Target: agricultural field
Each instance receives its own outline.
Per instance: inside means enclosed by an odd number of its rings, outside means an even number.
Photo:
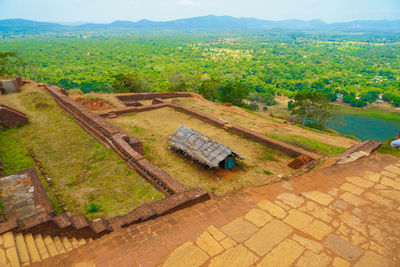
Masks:
[[[23,85],[21,94],[0,95],[0,103],[17,109],[27,114],[30,124],[0,131],[0,156],[5,168],[5,174],[13,174],[19,171],[34,167],[36,165],[28,151],[30,147],[41,163],[43,167],[56,185],[50,189],[42,176],[42,182],[57,212],[62,212],[60,206],[55,197],[56,193],[66,204],[66,208],[74,214],[84,213],[88,218],[95,218],[99,217],[110,218],[127,213],[139,205],[163,198],[165,196],[155,189],[132,169],[110,149],[106,148],[89,135],[67,114],[61,109],[43,87],[37,87],[32,84]]]

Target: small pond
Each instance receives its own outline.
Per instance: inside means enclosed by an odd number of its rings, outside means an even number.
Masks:
[[[390,120],[371,117],[361,116],[362,115],[343,114],[342,117],[345,124],[337,122],[331,123],[328,127],[337,131],[341,133],[351,135],[356,137],[363,141],[370,139],[375,139],[379,141],[384,141],[389,138],[397,135],[397,133],[400,129],[400,114],[399,116],[399,120]]]

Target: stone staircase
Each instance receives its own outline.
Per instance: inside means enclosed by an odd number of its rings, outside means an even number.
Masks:
[[[37,234],[33,235],[30,233],[26,234],[18,233],[8,232],[0,235],[0,266],[8,266],[13,267],[30,265],[31,263],[40,262],[50,257],[51,257],[68,252],[93,241],[92,237],[87,239],[83,238],[75,239],[77,238],[59,237],[57,236],[53,237],[46,235]]]

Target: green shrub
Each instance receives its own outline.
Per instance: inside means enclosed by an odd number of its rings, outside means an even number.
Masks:
[[[97,204],[92,202],[88,205],[87,210],[87,212],[90,213],[94,213],[100,211],[102,208],[100,204]]]

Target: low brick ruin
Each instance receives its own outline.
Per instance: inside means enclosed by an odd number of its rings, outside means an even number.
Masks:
[[[120,94],[116,94],[115,97],[123,103],[126,102],[132,101],[151,100],[158,98],[159,99],[169,99],[174,98],[189,97],[193,97],[193,93],[187,92],[155,92],[153,93],[134,93]]]
[[[321,155],[316,154],[278,140],[266,136],[248,129],[235,125],[230,125],[227,121],[220,119],[208,114],[185,107],[169,102],[163,100],[166,99],[181,97],[199,97],[198,95],[191,93],[175,93],[168,92],[164,93],[146,93],[115,95],[121,102],[126,101],[153,100],[151,105],[136,107],[126,107],[105,111],[96,112],[96,114],[102,117],[113,117],[130,113],[135,113],[153,110],[165,107],[169,107],[199,119],[205,122],[224,129],[240,136],[246,137],[253,141],[277,150],[292,157],[296,157],[303,155],[313,160],[320,160]]]
[[[10,80],[4,80],[0,81],[0,93],[3,94],[15,93],[20,92],[20,88],[24,83],[24,82],[21,77],[16,77]]]
[[[5,127],[13,127],[29,123],[29,121],[26,115],[26,114],[23,113],[17,110],[12,108],[5,105],[0,104],[0,129],[4,128]]]
[[[162,192],[168,195],[185,191],[185,187],[163,170],[153,165],[143,157],[143,146],[141,142],[122,130],[96,115],[88,111],[82,106],[76,103],[76,102],[60,92],[57,87],[53,86],[44,86],[56,100],[59,105],[65,110],[74,116],[78,123],[89,133],[94,136],[104,144],[111,148],[127,162],[129,166],[133,168],[154,186]]]
[[[0,184],[8,183],[7,192],[3,192],[3,201],[5,205],[7,221],[0,223],[0,234],[8,232],[38,234],[63,237],[61,236],[80,238],[98,238],[111,232],[130,225],[152,219],[195,204],[210,199],[209,195],[203,190],[198,188],[178,193],[164,199],[140,206],[127,214],[110,220],[103,219],[89,220],[82,214],[72,215],[68,212],[60,215],[55,215],[54,211],[42,185],[35,169],[31,169],[9,176],[0,179]],[[21,192],[17,194],[16,191]]]

